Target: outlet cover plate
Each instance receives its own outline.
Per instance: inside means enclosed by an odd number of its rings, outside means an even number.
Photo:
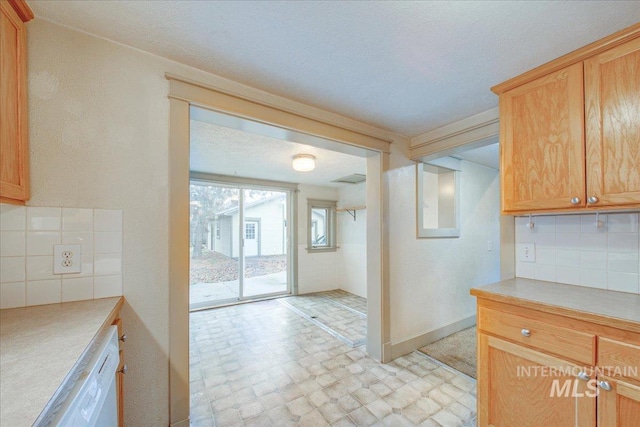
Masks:
[[[535,243],[521,243],[519,246],[519,261],[524,262],[536,262],[535,251]]]
[[[54,257],[53,274],[57,274],[80,273],[82,265],[82,246],[70,244],[68,245],[54,245]]]

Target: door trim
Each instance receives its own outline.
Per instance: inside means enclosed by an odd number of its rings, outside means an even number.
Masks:
[[[374,359],[390,362],[391,358],[389,295],[389,188],[387,174],[392,141],[396,137],[389,132],[336,114],[250,88],[227,80],[223,83],[214,76],[210,78],[218,82],[217,89],[209,85],[193,82],[166,74],[169,84],[170,115],[169,140],[169,269],[170,273],[169,324],[169,413],[171,425],[189,418],[189,302],[188,298],[189,268],[188,260],[189,248],[189,186],[190,106],[195,105],[231,115],[225,103],[230,100],[219,88],[235,88],[235,100],[248,101],[247,106],[258,105],[261,112],[270,114],[265,118],[255,115],[250,107],[234,117],[278,127],[292,134],[305,135],[309,138],[307,143],[314,146],[349,147],[366,152],[368,181],[367,188],[367,240],[372,242],[367,249],[368,330],[367,351]],[[283,124],[279,118],[282,114],[293,120]],[[297,233],[292,233],[294,249],[298,246]],[[297,193],[293,192],[292,201],[297,204]]]

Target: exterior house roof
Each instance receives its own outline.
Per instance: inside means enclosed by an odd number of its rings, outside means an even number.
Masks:
[[[245,210],[250,209],[269,202],[285,198],[286,195],[284,194],[277,194],[273,196],[255,201],[245,204]],[[239,212],[239,206],[235,206],[237,207],[230,208],[217,213],[216,212],[216,216],[232,216]]]

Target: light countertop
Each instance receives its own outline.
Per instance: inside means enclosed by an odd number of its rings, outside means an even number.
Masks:
[[[97,338],[114,319],[123,301],[121,297],[0,310],[0,425],[17,427],[33,425],[52,397],[61,395],[61,385],[70,386],[68,378],[72,379],[84,359],[96,342]]]
[[[609,326],[627,329],[631,331],[640,332],[640,295],[550,282],[519,278],[515,278],[471,289],[471,294],[477,297],[511,304],[533,309],[550,312]]]

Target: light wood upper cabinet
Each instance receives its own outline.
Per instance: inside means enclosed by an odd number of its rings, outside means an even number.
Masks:
[[[10,0],[0,0],[0,202],[23,203],[29,198],[29,167],[28,150],[27,95],[26,28],[24,23],[34,16],[24,1]]]
[[[500,97],[500,123],[502,206],[502,213],[517,213],[567,211],[608,208],[640,208],[640,24],[635,25],[492,88]]]
[[[500,95],[501,141],[502,155],[501,159],[503,210],[527,211],[541,209],[569,208],[576,205],[584,205],[585,184],[584,159],[583,84],[582,64],[575,64],[567,68],[542,77]]]
[[[586,60],[584,64],[585,77],[586,138],[587,156],[587,195],[593,198],[593,206],[636,204],[640,203],[640,37]]]

